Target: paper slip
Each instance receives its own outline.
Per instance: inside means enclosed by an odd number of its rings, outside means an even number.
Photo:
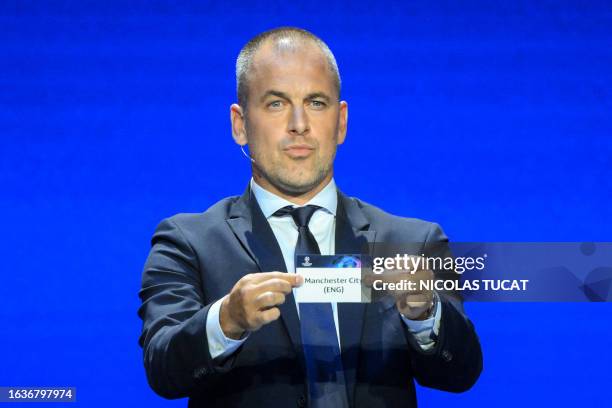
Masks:
[[[296,260],[296,273],[304,277],[304,284],[300,287],[295,289],[294,294],[297,303],[325,303],[329,302],[346,303],[355,303],[368,302],[369,296],[369,288],[363,288],[361,284],[362,271],[360,255],[297,255]]]

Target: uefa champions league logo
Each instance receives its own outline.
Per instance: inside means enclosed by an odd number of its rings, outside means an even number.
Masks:
[[[309,256],[305,256],[304,258],[304,262],[302,262],[302,266],[307,267],[313,266],[312,265],[311,261],[310,263],[310,258]]]

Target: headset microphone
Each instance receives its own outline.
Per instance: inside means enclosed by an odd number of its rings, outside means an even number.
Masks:
[[[240,146],[240,148],[245,157],[251,161],[251,162],[255,163],[255,161],[246,151],[245,153],[244,146]]]

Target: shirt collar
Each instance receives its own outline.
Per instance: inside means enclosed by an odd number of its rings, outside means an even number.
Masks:
[[[253,193],[266,219],[270,217],[277,211],[282,208],[287,206],[298,207],[297,205],[273,193],[266,190],[255,182],[251,177],[250,185]],[[303,206],[310,205],[315,205],[321,207],[331,214],[335,216],[337,207],[337,189],[333,177],[328,184],[308,202]]]

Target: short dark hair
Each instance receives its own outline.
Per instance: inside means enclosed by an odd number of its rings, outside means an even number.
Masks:
[[[313,43],[321,49],[327,59],[328,65],[332,73],[335,87],[337,92],[338,98],[340,97],[341,81],[339,71],[336,60],[333,54],[327,44],[314,34],[304,29],[293,27],[280,27],[261,33],[249,40],[245,46],[241,49],[236,62],[236,79],[238,103],[246,110],[248,90],[248,82],[247,75],[250,69],[255,53],[266,40],[270,39],[278,44],[281,40],[286,39],[293,42],[298,41],[309,41]]]

